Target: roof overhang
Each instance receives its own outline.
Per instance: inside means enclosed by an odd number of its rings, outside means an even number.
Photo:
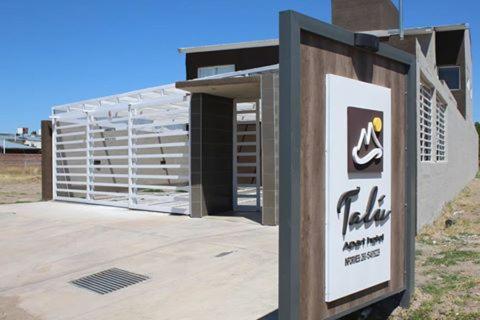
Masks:
[[[268,39],[270,40],[265,40],[244,42],[224,44],[212,45],[201,46],[195,47],[191,47],[179,48],[178,51],[180,53],[187,53],[185,54],[191,53],[204,52],[217,51],[238,49],[251,48],[263,47],[274,46],[279,46],[279,39]]]
[[[247,77],[227,78],[213,79],[182,81],[176,83],[176,88],[187,91],[191,93],[203,93],[234,99],[256,99],[260,98],[260,76],[249,76]]]
[[[251,48],[274,46],[279,46],[279,39],[270,39],[268,40],[264,40],[243,42],[203,46],[179,48],[177,52],[187,54],[191,53],[206,52],[228,50]],[[405,35],[418,35],[430,33],[434,31],[440,31],[438,32],[461,30],[469,29],[469,24],[463,23],[459,24],[412,28],[405,29]],[[366,33],[374,35],[378,37],[383,37],[399,35],[399,29],[392,29],[388,30],[380,30],[362,31],[362,33]]]
[[[409,28],[404,31],[405,35],[419,35],[433,33],[434,31],[441,32],[449,31],[464,30],[469,29],[469,24],[455,24],[453,25],[435,26],[427,27]],[[378,37],[384,37],[395,36],[400,34],[400,29],[391,29],[389,30],[380,30],[362,31],[362,33],[372,34]]]

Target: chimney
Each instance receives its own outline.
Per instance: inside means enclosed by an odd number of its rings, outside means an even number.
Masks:
[[[351,31],[367,31],[374,30],[399,29],[399,12],[398,10],[391,0],[331,0],[332,14],[332,22],[333,24]]]

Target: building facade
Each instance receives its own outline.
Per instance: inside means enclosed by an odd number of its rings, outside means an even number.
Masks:
[[[195,217],[213,214],[251,211],[250,215],[266,225],[278,225],[279,109],[279,41],[269,40],[178,49],[186,56],[186,79],[171,86],[157,87],[55,107],[53,111],[53,197],[58,199],[188,214]],[[417,228],[432,221],[440,212],[444,204],[452,199],[476,174],[478,165],[478,138],[473,124],[470,31],[467,25],[461,25],[406,29],[404,39],[400,39],[398,27],[398,11],[390,0],[332,0],[332,22],[339,27],[376,36],[379,40],[415,56],[417,68],[417,154]],[[368,78],[368,70],[357,64],[355,70],[358,78]],[[149,199],[157,205],[142,205]]]
[[[467,24],[413,28],[405,30],[404,38],[400,39],[398,24],[399,14],[397,9],[390,0],[362,0],[358,1],[342,0],[332,0],[332,23],[350,31],[367,33],[378,37],[380,41],[407,52],[415,56],[417,61],[418,140],[417,161],[418,176],[417,189],[417,229],[433,221],[447,202],[451,200],[475,176],[478,169],[478,138],[473,121],[472,82],[470,30]],[[278,61],[278,41],[274,40],[240,44],[232,44],[178,49],[186,55],[187,79],[203,68],[209,68],[214,70],[223,64],[229,66],[229,71],[239,71],[261,67],[257,62],[264,61],[270,65],[276,65]],[[246,57],[257,56],[251,64],[235,64],[241,55]],[[209,59],[199,59],[200,55],[212,57]],[[363,72],[359,66],[358,72]],[[277,105],[273,110],[279,110]],[[259,49],[263,45],[264,50]]]

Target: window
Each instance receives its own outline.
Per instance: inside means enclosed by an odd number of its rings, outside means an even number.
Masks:
[[[197,76],[198,78],[202,78],[216,75],[225,73],[234,72],[235,70],[235,65],[220,65],[218,66],[201,67],[197,69]]]
[[[436,161],[445,161],[446,159],[446,103],[437,96],[436,105],[436,114],[435,119],[436,117]]]
[[[461,89],[460,80],[460,67],[458,66],[439,66],[438,69],[439,78],[445,81],[448,86],[450,90],[459,90]]]
[[[420,86],[420,94],[419,117],[419,145],[420,161],[427,162],[432,161],[432,102],[433,90],[422,84]]]

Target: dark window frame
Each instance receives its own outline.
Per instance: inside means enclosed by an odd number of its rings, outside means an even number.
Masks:
[[[458,91],[462,90],[461,79],[461,67],[458,65],[443,65],[437,67],[438,69],[438,75],[440,80],[445,82],[451,91]],[[448,82],[440,77],[440,70],[443,69],[451,69],[454,68],[457,70],[458,70],[458,88],[450,88],[450,85],[449,87]]]

